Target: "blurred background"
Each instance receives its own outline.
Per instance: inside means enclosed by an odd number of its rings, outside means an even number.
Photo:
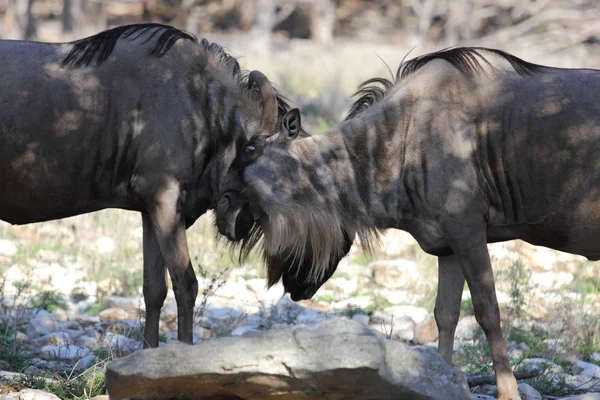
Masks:
[[[391,77],[404,57],[410,58],[457,44],[499,48],[531,62],[561,67],[600,68],[600,0],[157,0],[0,0],[0,38],[59,42],[78,39],[118,25],[146,22],[167,23],[218,43],[239,60],[243,68],[262,70],[302,113],[303,124],[310,132],[319,133],[341,121],[352,101],[351,96],[361,82],[374,76]],[[119,210],[106,210],[96,213],[40,224],[13,226],[0,221],[0,271],[3,278],[0,312],[14,306],[18,297],[24,305],[83,314],[99,314],[109,321],[107,310],[114,308],[116,295],[133,301],[130,311],[143,320],[142,281],[141,219],[138,214]],[[512,354],[552,358],[566,349],[577,354],[575,358],[600,363],[600,281],[597,264],[578,257],[514,241],[490,246],[497,280],[505,327],[513,327],[506,335],[514,344],[526,343],[527,350],[516,349]],[[408,234],[389,229],[372,255],[355,248],[313,300],[302,302],[303,307],[350,316],[361,315],[376,329],[406,307],[422,310],[418,316],[412,316],[405,336],[390,333],[390,337],[412,343],[433,343],[437,336],[432,316],[437,280],[436,258],[424,254]],[[200,281],[199,308],[208,313],[207,304],[220,304],[244,315],[264,315],[266,300],[280,304],[281,286],[266,292],[262,262],[254,255],[241,266],[223,243],[219,243],[212,225],[212,214],[207,214],[188,231],[189,246]],[[467,373],[491,372],[485,345],[476,352],[467,352],[461,365]],[[198,322],[205,338],[229,334],[250,321],[239,317],[230,325],[215,327]],[[170,293],[160,331],[173,337],[176,325],[173,297]],[[476,330],[468,293],[465,289],[462,311]],[[548,393],[559,393],[550,377],[539,385]],[[481,336],[471,335],[469,343],[478,343]],[[420,323],[432,331],[419,332]]]
[[[59,42],[77,39],[117,25],[145,22],[156,22],[170,24],[225,46],[246,68],[263,70],[284,94],[301,106],[308,126],[321,130],[341,119],[350,102],[349,97],[360,82],[375,76],[389,76],[388,67],[395,72],[401,60],[410,52],[410,57],[454,45],[473,45],[500,48],[532,62],[565,67],[600,67],[600,2],[596,0],[220,0],[0,0],[0,36],[5,39],[22,39]]]

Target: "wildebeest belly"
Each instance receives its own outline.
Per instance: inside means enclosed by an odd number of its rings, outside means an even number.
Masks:
[[[600,219],[596,218],[580,219],[574,214],[574,210],[570,209],[550,216],[541,222],[536,223],[497,227],[489,227],[487,234],[489,243],[516,239],[520,239],[534,245],[542,246],[569,253],[584,256],[591,260],[600,260]]]
[[[98,150],[91,148],[83,141],[74,140],[64,141],[42,134],[34,140],[29,140],[25,143],[9,143],[5,137],[0,139],[0,205],[0,219],[15,224],[37,222],[66,217],[110,207],[129,208],[133,207],[127,196],[128,184],[127,175],[114,173],[114,165],[102,166],[97,157]]]

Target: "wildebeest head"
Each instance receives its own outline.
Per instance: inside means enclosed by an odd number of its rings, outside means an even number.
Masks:
[[[340,260],[349,252],[354,232],[350,226],[345,226],[331,207],[341,209],[339,205],[326,200],[323,193],[316,190],[310,180],[311,169],[304,168],[301,161],[302,153],[290,151],[290,147],[300,132],[300,112],[294,108],[283,117],[281,129],[273,136],[254,136],[240,150],[221,188],[222,195],[217,206],[217,224],[219,231],[233,241],[244,239],[250,234],[264,234],[263,249],[268,271],[268,285],[272,285],[282,279],[286,292],[290,293],[293,300],[310,299],[322,284],[328,280],[335,271]],[[297,144],[301,149],[303,140],[298,140]],[[250,240],[253,245],[258,240]]]
[[[255,224],[255,217],[253,216],[249,207],[250,203],[228,193],[221,197],[216,206],[217,218],[217,225],[221,234],[226,236],[233,241],[238,241],[248,238]],[[255,70],[250,73],[248,77],[248,85],[251,90],[255,85],[260,92],[263,105],[263,112],[258,133],[254,137],[267,137],[275,133],[279,111],[276,92],[267,77],[260,72]],[[228,174],[223,179],[222,186],[235,188],[241,185],[234,166]]]

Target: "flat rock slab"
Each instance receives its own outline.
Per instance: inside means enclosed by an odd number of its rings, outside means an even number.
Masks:
[[[246,337],[229,337],[191,345],[173,343],[160,348],[141,350],[126,357],[112,361],[106,370],[106,386],[111,400],[127,398],[146,399],[199,399],[242,400],[279,399],[292,400],[354,399],[369,400],[406,399],[442,399],[465,400],[472,399],[466,380],[459,371],[447,365],[433,348],[409,348],[404,344],[392,341],[357,322],[343,318],[333,318],[312,327],[298,326]]]

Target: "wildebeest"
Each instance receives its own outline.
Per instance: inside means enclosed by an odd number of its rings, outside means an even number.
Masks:
[[[440,332],[439,351],[448,364],[452,359],[453,338],[460,311],[460,302],[465,278],[471,292],[476,318],[486,334],[491,350],[500,400],[520,398],[501,333],[499,312],[487,243],[517,239],[598,260],[600,256],[600,71],[587,69],[559,69],[533,64],[501,51],[481,48],[452,48],[416,58],[401,64],[394,81],[377,78],[364,82],[348,117],[338,126],[321,135],[296,141],[299,112],[294,109],[283,118],[286,129],[272,137],[258,136],[247,143],[233,163],[228,186],[221,189],[228,198],[241,202],[248,201],[264,234],[263,250],[267,258],[286,253],[295,269],[284,273],[308,277],[304,284],[318,287],[331,273],[331,260],[345,253],[345,237],[357,235],[369,246],[383,228],[399,228],[410,232],[425,251],[439,257],[439,283],[434,315]],[[232,227],[219,226],[221,233],[234,232]],[[272,273],[282,275],[278,265]]]
[[[252,135],[275,133],[276,125],[288,107],[261,72],[243,73],[237,61],[217,45],[165,25],[142,24],[118,27],[72,43],[57,44],[0,40],[0,218],[16,225],[51,220],[107,208],[141,211],[143,223],[144,277],[143,290],[146,307],[145,346],[157,347],[159,316],[166,294],[165,265],[170,274],[177,302],[179,340],[192,343],[192,314],[198,287],[188,251],[185,230],[201,215],[215,206],[219,181],[235,156],[237,147]]]

